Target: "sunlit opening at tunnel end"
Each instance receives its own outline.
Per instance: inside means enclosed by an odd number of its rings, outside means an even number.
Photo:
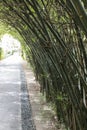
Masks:
[[[0,44],[0,60],[8,57],[12,55],[21,55],[21,43],[15,38],[11,35],[9,34],[5,34],[1,37]]]

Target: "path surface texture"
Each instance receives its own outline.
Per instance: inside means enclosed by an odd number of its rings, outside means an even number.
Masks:
[[[34,124],[32,120],[31,109],[31,108],[30,104],[27,90],[25,77],[24,74],[22,67],[22,61],[20,57],[16,54],[12,56],[11,56],[4,60],[0,61],[0,130],[35,130]]]

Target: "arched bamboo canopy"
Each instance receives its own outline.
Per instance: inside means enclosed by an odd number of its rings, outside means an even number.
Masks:
[[[0,0],[0,18],[5,24],[9,25],[13,28],[15,28],[24,40],[23,46],[28,60],[33,67],[36,77],[36,79],[40,82],[41,86],[41,92],[46,95],[47,101],[52,102],[55,107],[57,114],[59,120],[65,123],[67,129],[74,130],[87,130],[87,54],[86,49],[87,39],[87,15],[86,6],[87,2],[84,0]]]

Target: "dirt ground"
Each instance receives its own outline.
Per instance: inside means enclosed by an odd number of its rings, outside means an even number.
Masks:
[[[63,126],[59,124],[57,124],[57,120],[56,117],[55,113],[52,109],[52,107],[48,104],[50,103],[46,103],[45,97],[40,93],[40,87],[39,83],[35,80],[35,77],[31,67],[30,67],[25,61],[23,65],[24,69],[26,78],[28,90],[31,104],[32,112],[33,117],[36,128],[36,130],[64,130]],[[56,126],[57,125],[57,128]]]

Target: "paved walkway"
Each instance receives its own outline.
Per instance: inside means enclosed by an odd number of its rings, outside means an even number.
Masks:
[[[20,57],[16,54],[2,61],[0,61],[0,130],[33,130],[35,129],[33,124],[31,112],[31,107],[29,102],[28,101],[28,95],[27,91],[25,78],[24,73],[22,69],[21,64],[22,61]]]
[[[60,124],[56,124],[58,125],[58,128],[55,127],[56,123],[56,117],[54,112],[50,107],[48,103],[47,104],[45,99],[40,92],[40,86],[36,80],[35,82],[34,72],[33,74],[32,70],[16,53],[15,55],[11,56],[6,59],[2,61],[0,61],[0,130],[42,130],[64,130],[64,129]],[[31,109],[32,107],[32,111]],[[35,122],[35,126],[34,124]]]

